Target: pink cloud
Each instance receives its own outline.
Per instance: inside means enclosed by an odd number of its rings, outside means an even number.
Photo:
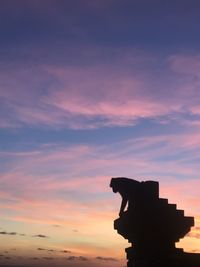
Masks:
[[[76,190],[81,189],[82,192],[93,190],[96,192],[105,192],[109,183],[109,177],[121,175],[130,176],[141,176],[141,169],[148,173],[153,173],[156,178],[163,175],[169,177],[179,175],[184,177],[188,174],[188,178],[197,177],[199,172],[199,165],[191,162],[198,156],[198,152],[195,152],[200,145],[199,133],[184,133],[186,134],[139,138],[119,143],[109,147],[105,146],[98,147],[94,147],[83,145],[71,147],[57,146],[43,148],[30,152],[1,152],[0,157],[13,158],[10,164],[10,171],[1,175],[1,185],[10,189],[24,187],[23,194],[30,194],[29,190],[34,190],[33,194],[41,194],[41,190],[52,191],[58,191],[62,189]],[[166,157],[166,154],[174,160],[169,160],[157,161],[158,158]],[[177,151],[184,152],[184,156],[176,158]],[[143,174],[144,179],[148,175]]]
[[[190,112],[193,114],[198,114],[198,104],[194,105],[196,96],[198,96],[198,91],[194,88],[198,85],[196,81],[185,83],[178,82],[174,79],[167,88],[165,81],[160,79],[155,85],[155,73],[144,65],[154,64],[158,60],[155,56],[129,49],[128,51],[115,51],[116,57],[113,62],[101,63],[94,62],[86,66],[75,66],[67,65],[63,66],[53,65],[36,65],[31,68],[25,68],[22,66],[7,68],[1,73],[1,80],[5,81],[5,85],[1,87],[0,93],[4,100],[5,104],[4,110],[7,115],[7,120],[2,120],[2,127],[11,125],[15,126],[24,124],[33,125],[39,125],[55,127],[80,128],[98,128],[104,126],[125,126],[134,125],[140,118],[152,118],[162,122],[165,118],[175,120],[177,113],[181,115],[185,112]],[[166,70],[166,77],[170,76],[171,68],[178,73],[180,63],[176,63],[181,61],[180,56],[171,56],[169,59],[169,69]],[[88,57],[96,53],[100,58],[103,53],[102,49],[91,47],[87,47],[85,52]],[[168,94],[161,93],[167,90]],[[79,48],[74,48],[76,53]],[[73,49],[69,47],[70,52]],[[162,86],[162,90],[158,88]]]
[[[100,66],[87,69],[57,68],[48,67],[48,71],[63,83],[63,88],[53,93],[44,99],[50,104],[54,105],[62,110],[75,116],[83,116],[87,118],[101,118],[105,120],[104,124],[111,125],[130,125],[134,123],[137,118],[145,118],[158,117],[167,114],[172,111],[176,111],[177,107],[174,105],[171,106],[171,111],[169,111],[169,106],[163,105],[163,102],[156,101],[149,91],[145,89],[147,81],[143,77],[143,80],[132,73],[132,76],[123,69],[115,68],[112,66]]]
[[[93,127],[108,126],[116,125],[119,126],[131,125],[135,124],[138,119],[143,118],[147,118],[162,119],[163,116],[168,116],[168,118],[175,119],[175,113],[181,114],[185,112],[194,114],[198,114],[198,105],[194,106],[195,99],[198,95],[197,86],[200,82],[191,80],[182,82],[173,81],[172,89],[168,88],[164,85],[159,85],[164,87],[168,91],[167,95],[161,94],[153,87],[152,76],[146,69],[140,74],[135,68],[132,73],[127,65],[122,69],[120,62],[118,66],[108,65],[101,65],[84,68],[73,67],[57,67],[49,66],[45,68],[49,73],[61,82],[62,86],[55,92],[52,91],[48,96],[44,98],[44,102],[56,107],[66,113],[69,114],[75,118],[79,117],[80,128],[82,119],[87,125],[86,119],[96,119],[97,122],[93,121]],[[187,74],[198,73],[198,60],[193,57],[189,58],[182,56],[171,56],[169,59],[170,66],[176,72],[180,71],[181,75],[185,74],[178,66],[189,66],[194,59],[193,70]],[[181,64],[182,60],[189,60],[188,64]],[[167,74],[169,76],[170,67]],[[101,122],[97,121],[101,117]]]
[[[24,223],[28,226],[59,224],[70,229],[79,229],[82,240],[95,239],[99,234],[97,230],[100,222],[107,236],[111,233],[109,247],[113,244],[116,237],[112,227],[112,222],[117,215],[121,199],[119,195],[113,194],[109,187],[110,177],[115,176],[125,176],[140,180],[156,180],[160,181],[161,197],[169,198],[169,203],[176,203],[179,209],[184,209],[186,214],[198,218],[200,213],[199,206],[199,164],[194,164],[193,159],[197,156],[200,145],[198,132],[187,132],[174,135],[159,135],[152,137],[141,137],[103,146],[78,145],[74,146],[60,145],[45,145],[32,151],[20,152],[1,152],[0,156],[11,160],[8,171],[1,174],[1,189],[0,197],[3,201],[0,207],[6,219]],[[103,237],[99,237],[99,246],[103,244]],[[177,151],[183,155],[177,157]],[[164,158],[169,155],[169,159]],[[190,243],[194,240],[190,238]],[[74,247],[78,244],[73,243]]]
[[[140,138],[119,143],[112,146],[91,147],[83,145],[71,147],[57,146],[43,148],[30,152],[8,152],[1,153],[1,157],[12,157],[12,163],[10,167],[10,171],[1,175],[1,187],[5,189],[2,197],[12,200],[24,201],[28,203],[24,209],[29,205],[36,205],[39,200],[38,206],[43,206],[40,201],[48,201],[52,197],[57,200],[59,192],[64,190],[69,203],[76,204],[80,205],[79,194],[87,196],[86,201],[83,205],[92,205],[89,200],[93,197],[92,193],[99,194],[110,193],[109,183],[111,176],[126,176],[141,180],[152,179],[158,180],[165,185],[165,180],[171,183],[170,195],[179,196],[181,200],[189,202],[187,206],[191,205],[197,214],[198,194],[197,186],[199,169],[198,164],[190,163],[198,154],[195,154],[196,148],[200,147],[199,135],[190,133],[186,134]],[[77,195],[75,203],[67,195],[67,191],[76,192]],[[169,155],[174,160],[156,160],[166,156]],[[177,151],[184,152],[184,156],[176,158]],[[177,177],[184,176],[183,185]],[[185,189],[190,187],[190,192]],[[108,194],[102,198],[108,197]],[[176,177],[176,182],[173,181]],[[196,197],[193,193],[196,192]],[[93,204],[96,205],[96,200]],[[20,203],[19,207],[22,207]]]
[[[58,145],[44,146],[32,152],[10,152],[5,155],[12,158],[11,171],[1,175],[1,184],[2,192],[0,196],[3,201],[0,208],[1,212],[7,220],[21,223],[34,230],[39,225],[40,227],[58,224],[69,229],[79,229],[78,237],[82,240],[91,240],[87,249],[84,244],[84,249],[89,251],[97,243],[97,252],[105,242],[105,236],[110,238],[106,247],[113,254],[112,247],[114,243],[117,248],[123,245],[122,240],[116,241],[117,236],[113,229],[112,222],[117,216],[121,199],[119,195],[113,194],[109,187],[110,177],[122,175],[140,180],[154,179],[160,181],[161,197],[169,198],[169,203],[176,203],[179,209],[184,209],[186,215],[196,215],[198,227],[199,207],[199,192],[198,165],[195,169],[180,160],[162,161],[158,164],[157,159],[163,155],[173,155],[177,150],[183,151],[196,148],[199,143],[198,137],[194,143],[186,142],[191,138],[196,138],[190,133],[186,134],[152,137],[134,139],[101,147],[80,145],[67,147]],[[77,240],[71,241],[69,234],[67,237],[72,247],[76,248],[80,245]],[[103,229],[104,235],[97,231],[99,223]],[[188,174],[188,179],[182,180],[179,176]],[[61,236],[55,236],[56,240],[60,240]],[[160,142],[163,146],[160,151],[159,146]],[[72,169],[65,166],[72,164]],[[151,148],[158,146],[155,151]],[[191,243],[194,240],[188,237]],[[38,169],[42,173],[37,173]],[[82,243],[79,248],[83,248]],[[7,213],[3,212],[6,208]]]

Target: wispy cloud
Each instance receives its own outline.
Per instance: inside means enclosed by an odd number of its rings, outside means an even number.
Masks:
[[[192,122],[198,123],[198,104],[193,105],[193,98],[199,99],[196,87],[199,82],[199,77],[195,71],[179,70],[181,56],[175,56],[165,59],[167,63],[166,69],[167,77],[171,74],[177,77],[180,76],[180,81],[170,80],[170,85],[165,85],[163,90],[169,89],[167,96],[159,92],[162,79],[154,83],[154,74],[146,68],[142,69],[143,64],[150,60],[154,62],[158,59],[143,59],[141,66],[142,71],[131,70],[132,62],[127,64],[127,58],[120,56],[117,68],[112,64],[96,65],[84,67],[76,66],[37,66],[38,83],[32,84],[36,89],[42,80],[48,87],[32,90],[26,99],[26,85],[31,83],[32,76],[30,70],[25,71],[27,81],[20,86],[21,81],[17,79],[21,74],[17,72],[14,77],[17,89],[12,94],[6,89],[2,90],[2,96],[6,104],[5,110],[11,110],[12,121],[20,126],[25,125],[37,126],[47,125],[53,129],[62,127],[75,128],[99,128],[107,126],[119,126],[136,125],[139,121],[146,120],[150,123],[154,120],[151,127],[168,125],[169,129],[163,134],[158,132],[153,136],[143,131],[140,136],[104,145],[86,144],[71,145],[67,144],[48,144],[24,151],[0,151],[1,160],[6,160],[6,165],[1,173],[1,187],[0,198],[2,202],[0,208],[5,214],[9,213],[6,218],[16,222],[24,222],[28,224],[61,225],[70,229],[70,241],[74,233],[72,229],[80,229],[75,235],[89,238],[94,242],[95,236],[99,236],[101,247],[104,242],[93,226],[102,223],[104,232],[113,238],[114,234],[108,232],[113,228],[108,225],[114,218],[118,208],[117,197],[115,201],[109,193],[109,181],[111,177],[121,175],[142,180],[152,179],[159,180],[161,185],[161,194],[196,216],[200,215],[198,191],[199,181],[199,158],[200,138],[198,128],[190,127]],[[49,232],[42,234],[32,234],[48,243]],[[175,123],[179,125],[184,130],[176,131]],[[48,86],[49,80],[53,81],[54,88]],[[138,63],[142,61],[139,55]],[[133,52],[133,61],[136,56]],[[123,61],[125,68],[121,67]],[[192,90],[187,90],[190,85]],[[81,221],[86,222],[82,226]]]
[[[56,128],[91,129],[104,127],[125,126],[131,126],[136,124],[142,119],[153,119],[161,122],[165,121],[175,120],[179,123],[184,120],[185,116],[195,116],[199,114],[198,103],[197,99],[199,94],[198,92],[199,80],[198,69],[199,59],[198,55],[193,56],[181,55],[170,55],[163,60],[165,67],[161,70],[163,73],[159,79],[157,73],[153,67],[152,69],[145,67],[151,65],[156,66],[161,59],[156,55],[149,55],[146,51],[146,59],[140,52],[128,49],[130,51],[118,50],[119,55],[115,59],[110,62],[98,64],[95,61],[86,66],[78,65],[55,65],[36,65],[31,68],[25,68],[21,65],[17,70],[13,68],[9,74],[13,80],[8,79],[8,75],[4,70],[1,76],[1,80],[6,82],[4,86],[1,90],[1,96],[4,101],[2,108],[2,127],[13,126],[21,127],[25,125],[38,126],[45,126]],[[94,53],[95,47],[91,51],[87,50],[88,57]],[[100,49],[96,49],[100,59],[102,52]],[[31,87],[28,95],[26,88]],[[162,93],[165,91],[169,92],[166,94]],[[137,70],[140,65],[140,71]],[[117,54],[114,49],[114,54]]]
[[[145,136],[130,139],[105,146],[94,145],[78,146],[59,145],[39,147],[33,153],[29,152],[24,153],[18,152],[1,153],[1,157],[11,159],[8,172],[1,173],[1,187],[3,191],[0,195],[2,202],[0,208],[4,211],[5,209],[10,211],[8,219],[18,223],[23,222],[33,230],[38,225],[49,228],[38,234],[32,232],[32,236],[39,237],[34,239],[35,243],[40,236],[46,244],[50,241],[43,237],[51,236],[51,241],[57,236],[62,239],[61,232],[67,230],[69,252],[79,247],[91,252],[98,254],[99,249],[94,246],[98,236],[98,245],[103,249],[105,241],[101,233],[96,230],[100,224],[103,232],[108,238],[111,253],[115,235],[111,223],[118,212],[120,197],[112,194],[109,187],[110,177],[122,175],[140,180],[154,179],[160,181],[161,197],[168,197],[170,203],[177,203],[179,209],[185,209],[185,214],[199,216],[199,180],[198,149],[200,145],[198,132],[182,132],[178,134],[161,134],[153,137]],[[87,246],[74,241],[74,235],[82,240],[90,240]],[[79,229],[77,233],[73,233],[72,229]],[[63,227],[52,227],[52,225],[60,225]],[[40,247],[47,252],[48,248]],[[56,249],[57,252],[63,249]]]

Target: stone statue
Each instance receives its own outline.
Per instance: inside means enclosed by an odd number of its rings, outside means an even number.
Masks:
[[[119,214],[119,218],[114,221],[114,227],[118,232],[121,235],[131,243],[131,247],[126,249],[127,257],[128,260],[127,267],[200,267],[200,254],[188,253],[184,252],[183,249],[177,249],[174,244],[186,235],[194,224],[194,218],[184,216],[184,211],[177,209],[175,204],[169,204],[167,199],[159,198],[159,183],[155,181],[148,181],[140,182],[132,179],[121,177],[111,179],[110,187],[112,188],[114,193],[119,193],[122,198]]]

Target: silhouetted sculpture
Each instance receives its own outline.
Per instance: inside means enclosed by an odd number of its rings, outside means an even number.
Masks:
[[[128,260],[127,267],[200,267],[200,254],[188,253],[184,252],[183,249],[177,249],[174,244],[186,235],[194,224],[194,218],[184,216],[184,211],[176,209],[176,204],[169,204],[167,199],[159,198],[159,183],[155,181],[149,181],[141,182],[131,179],[122,177],[112,178],[110,185],[115,193],[119,192],[122,197],[122,201],[119,213],[119,218],[114,221],[114,229],[132,244],[132,246],[126,249],[127,257]]]

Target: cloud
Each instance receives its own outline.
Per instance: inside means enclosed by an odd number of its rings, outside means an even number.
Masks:
[[[16,235],[18,233],[14,232],[10,232],[9,235]]]
[[[0,235],[4,235],[17,236],[15,235],[24,236],[28,236],[25,234],[14,232],[1,231],[0,234]],[[32,237],[44,238],[48,238],[50,237],[42,234],[36,234],[38,235],[33,235]]]
[[[70,256],[65,259],[68,261],[88,261],[89,259],[87,257],[79,256]]]
[[[200,233],[190,233],[186,236],[193,238],[200,239]]]
[[[182,201],[187,207],[196,207],[199,200],[198,193],[198,181],[199,165],[194,163],[195,158],[198,158],[198,152],[197,148],[200,147],[200,139],[198,133],[179,133],[181,134],[158,135],[154,137],[140,137],[105,146],[56,146],[49,148],[38,148],[38,153],[28,153],[24,157],[13,152],[12,166],[7,174],[1,174],[1,185],[4,190],[4,194],[0,195],[4,200],[7,199],[13,200],[14,204],[6,203],[2,207],[18,212],[16,216],[12,216],[12,219],[29,223],[41,223],[67,225],[70,229],[79,228],[79,220],[84,219],[90,224],[87,218],[103,218],[109,221],[114,215],[114,206],[112,210],[113,203],[108,200],[110,194],[109,183],[110,178],[121,173],[133,178],[142,177],[143,180],[152,178],[160,180],[161,184],[161,190],[166,189],[164,193],[168,196],[173,199],[177,196],[176,200]],[[70,211],[67,219],[60,219],[62,214],[65,214]],[[52,219],[52,209],[56,211]],[[185,180],[182,181],[178,178],[183,176]],[[59,174],[51,174],[56,172],[59,170]],[[20,171],[15,169],[20,166]],[[107,172],[111,175],[104,176]],[[175,182],[174,177],[178,177]],[[175,192],[173,197],[171,192]],[[104,207],[103,212],[100,207]],[[186,197],[186,188],[188,196]],[[82,229],[79,230],[81,235]]]
[[[33,236],[34,237],[44,238],[48,238],[50,237],[42,234],[38,234]]]
[[[178,106],[173,100],[170,107],[165,100],[154,96],[155,92],[151,86],[151,81],[147,81],[146,78],[141,79],[142,74],[138,75],[133,72],[130,73],[129,67],[122,68],[118,67],[118,68],[111,65],[105,66],[99,66],[92,66],[91,69],[78,68],[74,69],[66,67],[58,68],[48,67],[47,71],[57,79],[62,81],[63,87],[44,98],[44,101],[70,115],[77,124],[71,125],[73,127],[93,127],[95,128],[109,126],[127,126],[134,125],[138,119],[145,118],[157,118],[168,115],[172,112],[180,111]],[[145,72],[143,75],[146,76]]]
[[[79,256],[78,259],[81,261],[88,261],[89,259],[88,258],[83,256]]]
[[[199,253],[200,251],[199,249],[194,249],[190,251],[193,253]]]
[[[49,252],[55,252],[57,250],[51,249],[46,250]]]
[[[43,251],[52,252],[56,252],[58,250],[53,249],[43,248],[40,247],[36,249],[39,251]]]
[[[174,121],[180,124],[185,121],[189,121],[195,119],[199,122],[199,118],[194,116],[199,115],[198,98],[199,77],[198,73],[199,55],[168,55],[163,61],[165,68],[160,71],[164,74],[159,79],[156,69],[157,64],[161,59],[156,55],[130,49],[126,52],[122,49],[110,51],[109,48],[105,48],[107,56],[112,51],[115,55],[110,62],[91,62],[85,67],[80,64],[71,65],[63,64],[49,64],[36,66],[32,69],[12,70],[11,76],[21,89],[12,89],[12,83],[7,85],[1,94],[6,103],[2,108],[2,112],[12,115],[3,116],[2,121],[2,127],[6,127],[6,124],[21,127],[25,125],[48,127],[55,129],[69,128],[74,129],[93,129],[105,127],[122,127],[133,126],[139,123],[144,119],[157,121],[159,123]],[[98,48],[92,47],[90,52],[86,47],[88,56],[95,53],[95,48],[99,58],[104,57],[103,52]],[[26,89],[30,83],[33,88],[28,97]],[[42,84],[52,84],[44,91],[41,87]],[[1,80],[9,80],[6,74],[2,74]],[[154,68],[146,68],[150,65],[156,66]],[[37,80],[33,79],[33,74],[37,76]],[[76,48],[75,54],[81,48]],[[24,82],[24,75],[27,77]],[[82,53],[79,57],[83,57]],[[8,118],[6,123],[5,118]],[[146,58],[142,55],[145,54]]]
[[[35,148],[36,154],[30,151],[25,153],[14,151],[8,154],[1,153],[2,158],[7,157],[11,161],[8,170],[1,174],[1,187],[4,194],[0,194],[2,211],[9,210],[9,220],[26,223],[27,229],[31,228],[31,234],[37,233],[37,224],[41,227],[48,227],[52,234],[51,238],[52,242],[62,239],[64,230],[68,239],[67,248],[75,252],[78,246],[78,256],[85,251],[94,255],[101,255],[99,251],[105,250],[105,235],[109,240],[106,248],[109,252],[103,253],[103,255],[117,255],[111,253],[116,241],[117,251],[124,241],[118,240],[112,226],[112,222],[118,213],[120,197],[111,193],[109,183],[111,177],[120,174],[140,180],[156,179],[160,181],[161,196],[166,196],[173,203],[178,203],[179,207],[185,209],[186,215],[196,215],[200,214],[199,209],[199,170],[198,149],[200,145],[199,132],[190,132],[159,134],[152,136],[145,136],[145,134],[125,140],[105,145],[81,145],[75,146],[66,144],[40,147]],[[64,226],[57,229],[51,229],[55,223]],[[75,235],[71,230],[75,228],[80,230]],[[97,231],[99,223],[104,234]],[[62,247],[55,250],[61,252]],[[84,244],[78,240],[84,240]],[[49,233],[44,230],[45,235]],[[32,239],[32,243],[37,241]]]
[[[4,259],[9,260],[11,260],[11,257],[6,256],[5,258],[4,256]]]
[[[51,257],[43,257],[43,259],[48,260],[53,260],[55,258]]]
[[[122,127],[133,126],[145,119],[152,120],[162,123],[176,120],[179,124],[187,114],[189,116],[199,114],[198,103],[197,98],[199,94],[197,89],[199,84],[198,67],[199,56],[195,56],[175,55],[169,55],[162,61],[166,68],[160,71],[164,74],[159,77],[156,70],[157,64],[161,60],[157,55],[142,51],[131,49],[125,50],[105,47],[104,51],[97,47],[85,47],[86,51],[82,48],[83,51],[79,52],[80,47],[76,47],[72,54],[79,54],[84,61],[85,53],[90,57],[96,53],[96,58],[85,66],[80,62],[76,64],[49,64],[33,65],[30,69],[23,66],[2,70],[1,79],[6,84],[2,88],[1,94],[4,104],[2,107],[2,127],[11,126],[22,127],[25,125],[35,127],[49,127],[53,129],[71,128],[72,129],[93,129],[105,127]],[[114,54],[109,62],[106,58],[111,54]],[[27,95],[27,86],[32,88]],[[197,80],[187,78],[194,75]],[[105,61],[98,62],[103,57]],[[178,73],[182,78],[177,78]],[[191,65],[194,67],[182,67]],[[13,84],[18,85],[13,88]],[[184,75],[187,71],[188,76]],[[11,75],[12,79],[8,79]]]
[[[12,235],[17,235],[17,233],[15,232],[10,232],[2,231],[1,230],[0,235],[9,235],[14,236]]]
[[[63,250],[59,252],[67,253],[71,253],[71,251],[67,250]]]
[[[96,258],[97,260],[108,261],[119,261],[117,259],[110,257],[105,257],[97,256]]]
[[[37,250],[41,251],[54,252],[59,252],[67,254],[72,252],[69,250],[59,250],[53,249],[41,248],[37,248]]]
[[[200,239],[200,227],[196,226],[197,227],[193,227],[191,232],[187,234],[187,237],[198,239]]]

